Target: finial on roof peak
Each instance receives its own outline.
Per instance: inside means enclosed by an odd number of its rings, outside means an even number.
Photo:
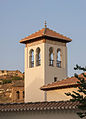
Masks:
[[[45,28],[47,28],[47,24],[45,19],[45,23],[43,24],[45,24]]]

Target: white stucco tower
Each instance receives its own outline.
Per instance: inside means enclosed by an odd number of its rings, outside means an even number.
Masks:
[[[47,100],[46,92],[45,92],[41,90],[40,91],[40,87],[47,84],[61,80],[67,77],[67,50],[66,43],[70,42],[71,40],[71,39],[67,37],[53,31],[46,27],[46,24],[44,28],[38,31],[33,34],[32,34],[21,40],[20,39],[20,43],[24,43],[26,45],[25,48],[25,102],[32,102],[43,101]]]

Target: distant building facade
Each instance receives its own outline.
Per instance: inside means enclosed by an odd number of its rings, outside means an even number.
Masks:
[[[16,102],[20,103],[23,103],[24,101],[24,81],[22,80],[18,80],[20,81],[16,81],[11,83],[0,85],[0,103],[18,103]]]
[[[12,70],[14,71],[10,70],[0,70],[0,76],[8,76],[6,75],[11,76],[18,76],[22,78],[23,78],[23,74],[18,70]]]
[[[12,102],[16,102],[17,104],[17,102],[21,103],[24,102],[24,96],[25,98],[24,93],[24,82],[22,81],[18,81],[15,83],[14,84],[12,88]]]

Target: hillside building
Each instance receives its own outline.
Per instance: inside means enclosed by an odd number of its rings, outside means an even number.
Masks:
[[[18,76],[22,78],[23,78],[23,73],[22,73],[18,70],[0,70],[0,77],[3,76]]]

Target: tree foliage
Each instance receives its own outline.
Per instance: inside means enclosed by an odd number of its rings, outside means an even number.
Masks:
[[[3,82],[3,84],[12,83],[12,80],[10,80],[4,79]]]
[[[22,80],[23,78],[17,76],[13,76],[12,79],[13,80]]]
[[[72,93],[68,92],[70,93],[64,93],[68,96],[70,96],[73,97],[69,100],[71,101],[75,102],[73,101],[78,101],[79,103],[77,106],[80,111],[76,113],[78,114],[80,118],[86,117],[86,73],[83,73],[80,75],[75,74],[75,77],[79,80],[77,81],[78,87],[76,88],[78,88],[76,93],[76,91],[72,91]],[[85,72],[86,70],[86,66],[85,68],[80,66],[76,65],[76,67],[74,67],[74,70],[79,70]]]

